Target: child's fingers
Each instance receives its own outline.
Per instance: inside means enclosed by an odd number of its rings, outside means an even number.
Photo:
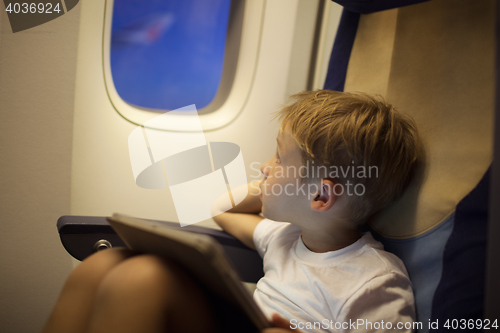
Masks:
[[[290,323],[289,320],[286,319],[276,313],[272,315],[271,324],[274,327],[286,329],[290,331],[292,331],[290,327]]]

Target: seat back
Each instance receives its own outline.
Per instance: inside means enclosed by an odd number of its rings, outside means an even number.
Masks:
[[[456,319],[482,318],[484,279],[489,168],[492,160],[494,94],[495,24],[496,1],[492,0],[479,1],[471,0],[436,0],[418,3],[414,0],[399,1],[400,8],[367,13],[381,8],[374,7],[375,1],[350,7],[350,2],[339,0],[345,7],[331,59],[325,89],[359,91],[382,95],[398,109],[411,115],[415,120],[425,148],[425,156],[416,175],[401,199],[379,213],[369,222],[375,237],[383,242],[387,250],[394,252],[405,262],[414,285],[418,321],[422,323],[421,332],[428,332],[429,320],[440,319],[440,329],[447,318]]]

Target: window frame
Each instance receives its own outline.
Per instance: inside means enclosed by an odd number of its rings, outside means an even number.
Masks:
[[[248,100],[254,80],[257,66],[263,27],[265,4],[266,0],[232,0],[224,58],[223,71],[217,92],[213,100],[205,107],[198,110],[199,117],[204,131],[216,130],[227,125],[237,118],[244,108]],[[117,92],[112,77],[110,61],[112,19],[114,0],[106,0],[103,24],[102,51],[102,58],[105,86],[108,97],[115,111],[124,119],[139,126],[162,113],[173,110],[164,110],[143,108],[132,105],[123,100]],[[157,128],[162,130],[184,132],[197,131],[191,127],[192,122],[187,118],[194,116],[177,114],[172,117],[172,121],[163,128]]]

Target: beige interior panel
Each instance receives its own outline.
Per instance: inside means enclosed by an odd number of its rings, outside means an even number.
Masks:
[[[456,206],[478,183],[490,165],[492,157],[494,90],[494,48],[495,0],[435,0],[393,10],[361,16],[357,35],[353,48],[346,80],[346,91],[362,91],[381,94],[399,109],[410,114],[416,121],[424,144],[426,157],[417,175],[401,199],[375,216],[370,223],[382,235],[395,238],[407,238],[421,234],[440,224],[454,211]]]
[[[398,9],[394,9],[376,13],[369,15],[362,15],[360,19],[350,59],[345,83],[346,91],[359,91],[386,96],[389,83],[391,68],[391,60],[394,52],[393,48],[395,39]]]

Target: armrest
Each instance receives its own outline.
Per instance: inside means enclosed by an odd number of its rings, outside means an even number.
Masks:
[[[78,260],[82,260],[101,249],[112,247],[125,247],[124,243],[114,231],[107,221],[105,217],[77,216],[63,216],[58,219],[57,226],[61,241],[68,253]],[[233,265],[239,274],[242,280],[246,282],[257,282],[263,275],[263,269],[262,260],[256,251],[249,248],[232,236],[222,231],[206,228],[194,226],[186,226],[181,230],[213,236],[222,246],[228,259]],[[181,229],[179,223],[169,222],[163,222],[174,228]]]

